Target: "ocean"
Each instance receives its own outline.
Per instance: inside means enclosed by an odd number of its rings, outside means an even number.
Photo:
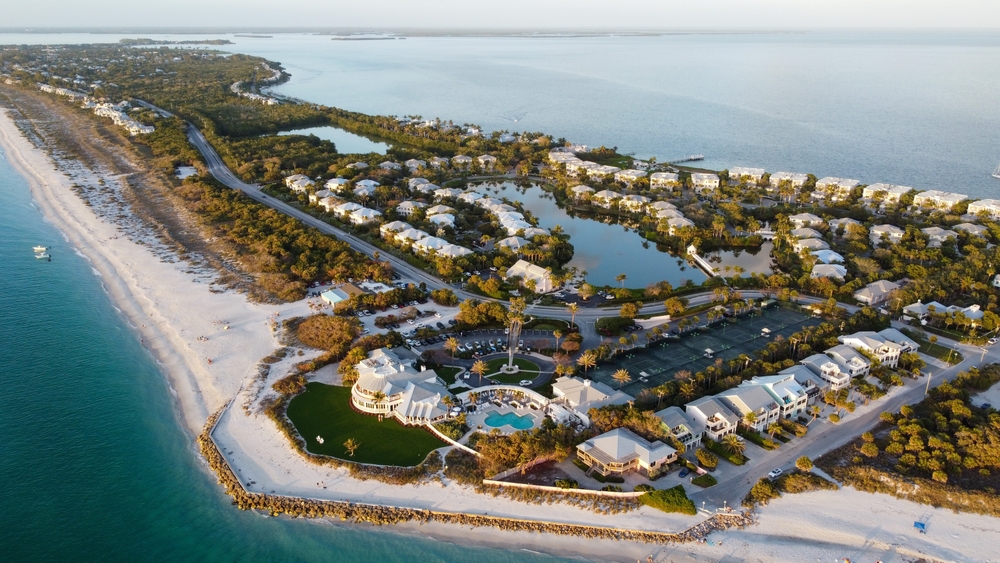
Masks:
[[[237,38],[226,49],[279,60],[292,74],[292,81],[277,90],[287,95],[369,113],[419,115],[480,124],[485,128],[548,132],[583,144],[616,146],[625,153],[666,160],[701,152],[708,168],[751,166],[963,192],[976,197],[998,197],[1000,182],[989,177],[1000,160],[1000,74],[1000,32],[866,32],[832,31],[772,34],[680,34],[655,37],[512,38],[498,37],[420,37],[390,41],[331,41],[328,35],[280,34],[270,39]],[[363,561],[544,561],[553,559],[519,552],[459,546],[377,530],[259,516],[234,509],[199,460],[191,438],[181,428],[170,391],[157,366],[110,301],[88,263],[71,249],[32,205],[26,182],[0,159],[0,357],[5,385],[0,404],[0,482],[4,483],[4,509],[0,514],[0,539],[4,560]],[[0,44],[109,42],[123,35],[59,34],[0,34]],[[40,243],[52,246],[53,262],[35,261],[30,247]]]
[[[137,334],[115,308],[90,264],[46,221],[32,203],[27,183],[11,168],[0,152],[0,361],[4,391],[0,396],[0,478],[3,484],[4,508],[0,513],[0,559],[12,562],[28,561],[381,562],[457,562],[471,559],[485,563],[544,562],[558,559],[524,552],[460,546],[380,529],[365,529],[314,521],[269,518],[234,508],[199,457],[192,437],[182,430],[171,391],[155,360],[140,346]],[[32,246],[49,245],[52,262],[34,259]]]

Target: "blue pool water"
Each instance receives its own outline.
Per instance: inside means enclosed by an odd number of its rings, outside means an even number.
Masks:
[[[491,427],[498,428],[505,425],[509,425],[518,430],[526,430],[532,428],[534,423],[532,417],[527,415],[518,415],[512,412],[501,415],[494,411],[489,414],[485,420],[485,424]]]

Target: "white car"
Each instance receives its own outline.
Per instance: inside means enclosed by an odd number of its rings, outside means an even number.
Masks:
[[[768,473],[768,478],[772,480],[776,479],[782,475],[783,471],[783,470],[779,468],[774,469]]]
[[[998,338],[990,338],[988,341],[989,344],[992,345],[996,344],[998,342]]]
[[[531,385],[532,384],[532,380],[521,380],[519,384],[521,385],[519,386],[524,386],[526,387]]]

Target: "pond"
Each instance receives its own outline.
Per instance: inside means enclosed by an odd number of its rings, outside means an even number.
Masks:
[[[660,281],[666,280],[676,287],[682,285],[688,280],[700,285],[707,277],[700,269],[689,264],[686,259],[657,250],[655,243],[646,240],[635,230],[624,226],[570,215],[558,205],[553,196],[536,185],[524,188],[508,182],[500,184],[483,184],[476,187],[480,191],[489,191],[512,200],[521,201],[538,219],[541,227],[549,229],[559,224],[569,236],[574,248],[574,258],[566,265],[587,272],[587,282],[600,286],[606,285],[617,286],[616,276],[623,273],[627,275],[626,286],[641,287]]]
[[[323,126],[280,132],[279,135],[314,135],[324,140],[329,140],[335,144],[338,154],[363,154],[372,153],[385,154],[389,146],[385,143],[373,141],[369,139],[332,126]]]
[[[771,253],[773,242],[767,241],[758,248],[739,249],[710,252],[702,256],[723,275],[728,277],[736,274],[735,268],[742,268],[741,276],[748,276],[753,273],[769,274],[773,273]],[[731,270],[726,270],[727,266]]]

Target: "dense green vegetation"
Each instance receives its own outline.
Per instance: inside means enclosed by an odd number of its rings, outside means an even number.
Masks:
[[[898,414],[883,413],[882,422],[873,432],[867,433],[858,440],[820,459],[817,464],[837,479],[860,490],[888,493],[920,502],[962,510],[997,514],[997,475],[1000,470],[1000,415],[994,410],[984,410],[971,405],[970,396],[1000,382],[1000,365],[990,364],[978,369],[973,368],[931,390],[928,398],[913,406],[904,406]]]
[[[678,485],[669,489],[651,491],[645,493],[639,497],[639,501],[643,504],[662,511],[670,513],[678,513],[692,515],[696,515],[697,511],[693,502],[688,498],[682,485]]]
[[[716,485],[718,482],[716,478],[710,474],[706,473],[697,477],[696,477],[691,480],[692,484],[696,485],[703,488],[707,488]]]

